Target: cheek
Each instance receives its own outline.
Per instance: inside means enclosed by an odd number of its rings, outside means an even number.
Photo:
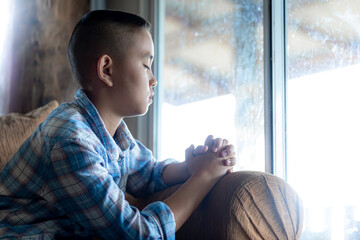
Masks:
[[[134,84],[136,85],[136,89],[140,92],[146,93],[150,92],[149,78],[147,73],[143,71],[140,71],[136,76],[133,80],[134,80]]]
[[[118,77],[119,85],[120,85],[118,89],[120,94],[121,93],[127,95],[130,99],[139,98],[144,98],[144,94],[148,95],[150,91],[149,80],[148,72],[144,70],[144,67],[139,65],[134,64],[132,67],[127,66],[129,67],[123,68],[121,72],[120,70],[118,73],[119,79]]]

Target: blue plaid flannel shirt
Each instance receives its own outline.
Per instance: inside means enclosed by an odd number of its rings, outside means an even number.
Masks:
[[[37,129],[5,166],[0,173],[0,239],[53,239],[59,237],[70,237],[76,239],[86,239],[95,236],[105,239],[175,239],[175,220],[173,214],[167,205],[162,202],[157,202],[150,204],[141,211],[131,206],[124,198],[125,191],[137,197],[157,191],[167,187],[162,178],[163,169],[175,160],[156,161],[151,152],[138,141],[134,139],[122,121],[113,138],[109,135],[97,110],[83,91],[79,90],[76,94],[73,102],[61,104]]]

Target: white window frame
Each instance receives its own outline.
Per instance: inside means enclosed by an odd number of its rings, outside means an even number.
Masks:
[[[264,59],[265,103],[265,160],[266,164],[265,167],[266,171],[274,174],[286,180],[287,176],[286,131],[286,46],[287,42],[286,25],[286,0],[279,1],[275,0],[264,0]]]

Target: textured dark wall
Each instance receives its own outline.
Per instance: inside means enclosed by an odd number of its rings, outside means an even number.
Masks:
[[[10,112],[27,112],[48,102],[55,99],[60,102],[72,100],[74,94],[77,90],[78,86],[73,77],[67,53],[67,45],[73,29],[77,22],[90,9],[90,0],[16,0],[14,11],[14,26],[12,56],[11,86],[10,107]]]

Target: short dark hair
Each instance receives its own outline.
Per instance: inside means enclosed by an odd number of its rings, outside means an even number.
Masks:
[[[96,10],[88,13],[82,17],[75,27],[69,42],[68,49],[69,58],[75,78],[82,87],[86,84],[86,73],[97,61],[102,54],[107,54],[113,57],[121,57],[125,56],[126,52],[132,42],[132,33],[143,29],[150,32],[150,23],[138,15],[120,11],[108,10]]]

